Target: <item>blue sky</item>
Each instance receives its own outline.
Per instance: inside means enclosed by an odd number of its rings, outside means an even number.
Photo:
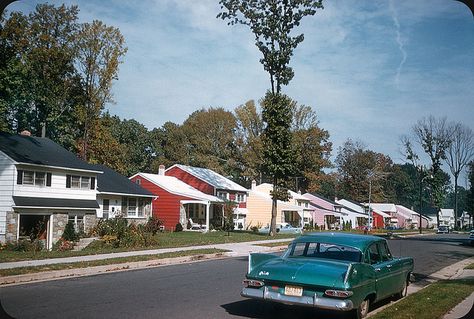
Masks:
[[[306,17],[298,31],[305,33],[305,39],[295,51],[291,64],[295,72],[294,78],[283,91],[299,103],[311,106],[318,115],[321,127],[329,131],[335,154],[338,147],[348,138],[362,141],[371,149],[391,156],[395,162],[402,162],[400,136],[407,133],[416,121],[431,114],[437,117],[447,116],[448,120],[461,122],[474,129],[474,20],[470,11],[461,2],[449,0],[408,0],[352,1],[334,0],[324,2],[325,8],[312,17]],[[195,110],[204,107],[222,107],[231,110],[251,99],[259,100],[269,87],[268,77],[259,63],[260,55],[254,44],[251,32],[245,26],[227,26],[226,22],[215,18],[219,10],[218,0],[159,0],[125,1],[115,0],[91,1],[65,1],[65,4],[79,4],[81,21],[101,20],[120,29],[126,40],[128,51],[120,68],[119,79],[113,87],[116,104],[107,106],[111,113],[127,119],[133,118],[150,128],[159,127],[166,121],[181,123]],[[34,2],[21,0],[7,7],[9,11],[18,10],[26,12],[34,8]],[[62,1],[51,1],[57,5]]]

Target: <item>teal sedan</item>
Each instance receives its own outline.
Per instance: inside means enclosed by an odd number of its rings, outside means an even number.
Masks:
[[[401,298],[405,296],[413,268],[413,259],[409,257],[393,257],[385,239],[373,236],[338,233],[310,233],[299,237],[291,243],[285,253],[281,256],[257,253],[249,255],[248,269],[241,295],[245,297],[293,305],[299,305],[338,311],[353,311],[356,318],[364,318],[367,314],[372,303],[396,295]]]

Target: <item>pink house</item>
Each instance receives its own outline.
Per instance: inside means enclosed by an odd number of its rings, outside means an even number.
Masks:
[[[416,212],[401,205],[395,205],[397,210],[397,214],[405,217],[405,224],[402,228],[414,228],[418,229],[419,227],[420,214]],[[421,220],[422,224],[422,228],[427,228],[428,226],[428,220],[426,217],[422,216]]]
[[[324,229],[334,229],[340,225],[341,215],[341,211],[342,205],[339,204],[322,196],[317,194],[306,193],[302,195],[302,196],[310,200],[310,206],[314,209],[313,216],[313,222]]]

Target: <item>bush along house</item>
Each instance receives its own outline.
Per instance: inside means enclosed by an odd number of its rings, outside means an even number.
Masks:
[[[249,194],[249,190],[210,169],[189,166],[178,164],[176,164],[165,170],[165,175],[175,177],[187,184],[206,194],[215,196],[224,201],[235,203],[233,214],[234,216],[234,222],[236,229],[246,229],[246,217],[248,213],[247,206],[247,199]],[[164,165],[160,167],[164,170]]]
[[[204,193],[187,184],[175,177],[164,175],[164,167],[160,167],[159,174],[138,173],[130,177],[131,181],[141,186],[156,196],[152,204],[152,215],[162,221],[165,230],[174,230],[178,227],[185,229],[204,231],[208,231],[211,227],[218,227],[222,225],[223,207],[224,201],[215,196]]]
[[[51,249],[53,244],[61,237],[68,221],[73,221],[77,229],[87,233],[96,223],[96,211],[99,207],[96,198],[97,192],[96,187],[98,178],[102,172],[100,169],[81,160],[73,154],[47,138],[31,137],[28,131],[18,135],[0,132],[0,242],[15,241],[24,238],[32,238],[42,240],[46,249]]]
[[[103,165],[93,165],[99,170],[103,172],[98,178],[97,189],[97,200],[100,207],[97,211],[97,217],[106,219],[120,216],[127,219],[129,222],[133,222],[137,224],[144,224],[152,214],[152,200],[157,197],[150,192],[126,177]]]

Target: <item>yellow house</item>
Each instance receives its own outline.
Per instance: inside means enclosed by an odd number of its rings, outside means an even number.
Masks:
[[[252,182],[252,186],[247,199],[247,213],[245,223],[247,228],[255,226],[260,228],[270,224],[271,220],[272,201],[270,193],[273,187],[271,184],[264,183],[257,186],[255,182]],[[304,208],[289,202],[284,202],[279,200],[277,203],[277,223],[288,223],[296,227],[303,227],[303,214]]]

